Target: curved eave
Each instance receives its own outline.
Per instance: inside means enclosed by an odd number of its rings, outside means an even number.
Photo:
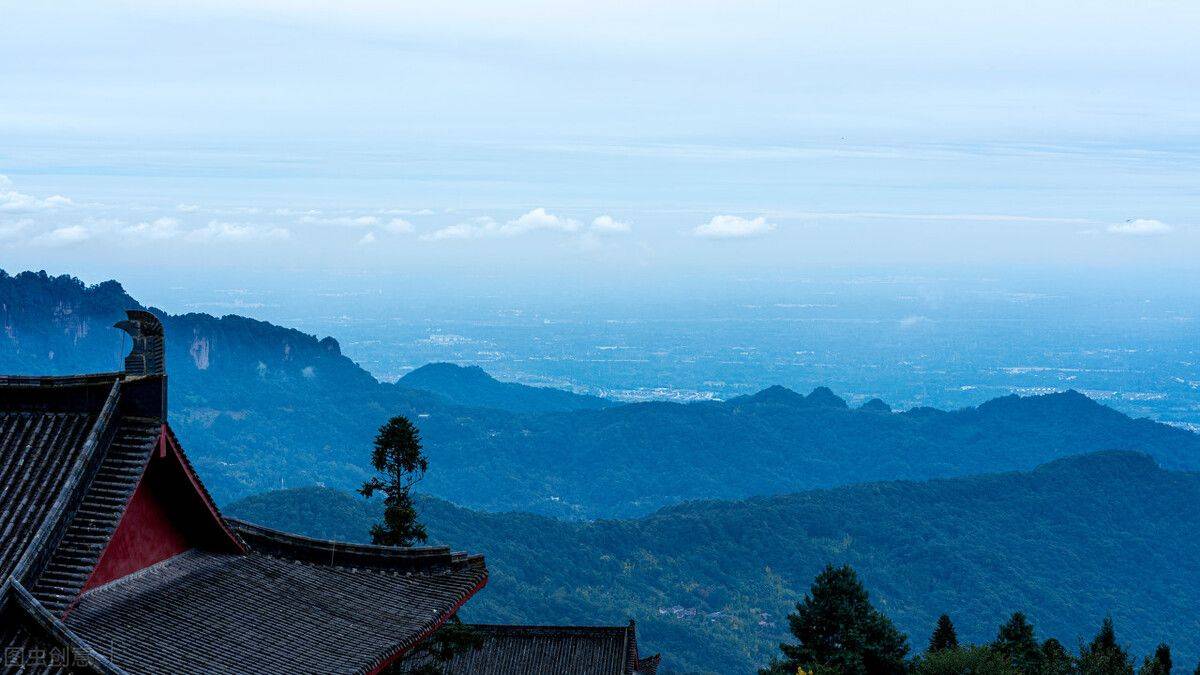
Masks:
[[[231,528],[252,550],[313,563],[353,567],[365,567],[415,573],[457,570],[472,565],[483,565],[483,556],[456,552],[445,546],[397,547],[358,544],[306,537],[227,517],[225,519]]]
[[[51,641],[57,646],[67,648],[66,651],[76,655],[82,655],[90,670],[105,675],[126,675],[125,671],[115,665],[67,627],[47,609],[26,589],[17,581],[11,580],[0,589],[0,610],[19,611],[40,630]]]

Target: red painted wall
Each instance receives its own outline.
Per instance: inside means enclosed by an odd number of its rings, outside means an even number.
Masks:
[[[240,541],[228,529],[213,505],[205,495],[197,479],[183,459],[181,452],[165,424],[163,433],[143,475],[116,529],[84,587],[84,591],[105,584],[194,548],[235,553],[245,553]]]
[[[193,545],[188,536],[173,520],[171,505],[166,497],[173,481],[169,480],[170,467],[164,466],[170,459],[161,458],[156,451],[115,532],[83,590],[99,586],[137,571],[190,549]]]

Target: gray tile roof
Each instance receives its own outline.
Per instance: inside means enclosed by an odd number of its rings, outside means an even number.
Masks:
[[[161,431],[161,424],[157,419],[123,416],[114,421],[115,432],[98,470],[74,513],[62,539],[32,588],[34,595],[54,614],[61,615],[78,595],[97,564],[105,546],[113,534],[146,466]]]
[[[631,621],[628,626],[545,626],[472,624],[471,628],[478,633],[482,641],[481,647],[458,653],[440,669],[444,675],[503,675],[522,674],[561,675],[655,675],[659,661],[658,655],[642,658],[638,655],[635,624]],[[414,657],[407,665],[419,665],[428,661]]]
[[[483,557],[455,553],[444,547],[395,548],[354,545],[298,537],[221,517],[163,418],[166,375],[112,374],[68,377],[0,377],[0,651],[50,657],[57,648],[96,657],[70,671],[115,673],[366,672],[386,666],[445,622],[488,579]],[[209,548],[206,544],[101,586],[82,591],[117,528],[159,442],[178,453],[178,459],[229,546]],[[0,665],[0,672],[59,672],[58,665],[26,662],[18,668]]]
[[[418,573],[367,567],[350,567],[290,559],[252,551],[245,555],[192,551],[84,594],[68,617],[66,625],[92,644],[112,645],[111,659],[128,672],[189,672],[201,665],[206,673],[279,672],[365,673],[433,631],[461,601],[470,596],[487,578],[481,559],[473,558],[440,572]]]
[[[51,520],[66,507],[60,500],[82,480],[97,444],[97,428],[103,425],[103,415],[111,415],[117,380],[115,376],[92,378],[0,378],[0,582],[7,579],[30,549],[39,547],[38,535],[52,526]]]

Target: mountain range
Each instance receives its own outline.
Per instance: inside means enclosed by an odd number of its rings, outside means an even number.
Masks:
[[[878,399],[855,409],[825,387],[804,395],[779,386],[723,402],[622,404],[557,390],[497,382],[481,370],[440,363],[418,369],[395,383],[381,383],[343,354],[337,341],[234,315],[168,314],[155,309],[166,329],[172,422],[218,501],[225,502],[269,489],[309,485],[354,489],[367,478],[369,450],[376,428],[391,415],[405,414],[419,426],[432,467],[421,489],[461,505],[490,511],[521,510],[575,519],[639,516],[682,501],[709,498],[734,499],[879,480],[945,477],[1030,468],[1059,457],[1109,449],[1145,452],[1166,468],[1200,470],[1200,435],[1144,419],[1132,419],[1073,391],[1030,397],[1007,396],[953,412],[924,407],[896,413]],[[142,307],[115,280],[89,287],[73,277],[26,272],[13,276],[0,272],[0,304],[5,332],[0,337],[0,373],[60,373],[117,370],[128,346],[122,333],[108,328],[130,307]]]
[[[1200,474],[1164,470],[1144,453],[1106,452],[1056,460],[1031,471],[915,482],[890,481],[735,501],[703,501],[676,505],[637,519],[576,522],[519,513],[488,514],[465,509],[427,496],[417,506],[433,540],[486,555],[491,581],[462,611],[466,620],[509,623],[602,622],[617,624],[635,616],[644,648],[665,653],[664,668],[672,672],[748,673],[765,664],[786,635],[786,615],[826,562],[851,564],[859,573],[877,606],[906,632],[915,651],[922,651],[940,613],[950,613],[962,640],[978,643],[994,639],[998,626],[1016,610],[1026,613],[1042,638],[1055,637],[1072,650],[1095,633],[1105,615],[1113,616],[1120,640],[1139,655],[1150,653],[1160,640],[1172,645],[1177,665],[1189,671],[1200,655],[1200,537]],[[258,523],[320,537],[365,541],[370,524],[379,519],[380,505],[334,489],[304,488],[257,495],[227,506],[227,513]]]

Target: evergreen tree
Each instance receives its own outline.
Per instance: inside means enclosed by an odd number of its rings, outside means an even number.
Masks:
[[[1073,658],[1059,641],[1053,638],[1048,638],[1041,646],[1041,666],[1038,675],[1072,675],[1075,671],[1075,663]]]
[[[1091,643],[1082,647],[1079,660],[1079,672],[1083,675],[1132,675],[1134,671],[1133,663],[1125,650],[1117,643],[1113,623],[1111,617],[1106,617],[1100,630]]]
[[[950,617],[943,613],[939,618],[934,631],[931,636],[927,652],[932,653],[948,649],[958,649],[958,642],[956,632]]]
[[[417,521],[417,515],[410,493],[411,487],[422,479],[429,465],[422,451],[419,432],[404,416],[396,416],[381,426],[374,442],[372,464],[379,474],[364,484],[359,492],[369,499],[377,490],[385,493],[383,523],[374,525],[371,530],[372,542],[378,545],[407,546],[427,540],[425,527]]]
[[[788,617],[791,632],[798,640],[797,644],[782,643],[780,648],[785,657],[760,673],[796,673],[801,667],[805,670],[828,669],[843,675],[900,675],[906,672],[905,656],[908,652],[907,638],[895,628],[891,621],[870,604],[868,594],[850,566],[836,567],[829,565],[814,580],[810,592]]]
[[[1008,621],[1000,627],[997,638],[992,644],[992,648],[998,653],[1002,654],[1011,665],[1021,673],[1030,674],[1037,673],[1041,665],[1042,650],[1034,636],[1034,629],[1022,612],[1015,612]]]
[[[968,646],[961,647],[928,653],[915,660],[910,671],[914,675],[1021,675],[1009,665],[1004,657],[987,646]]]
[[[446,664],[450,662],[456,654],[483,647],[484,637],[470,626],[464,623],[455,615],[428,639],[421,642],[409,652],[403,660],[384,671],[388,675],[444,675]]]
[[[1170,675],[1172,667],[1172,660],[1169,646],[1164,643],[1160,643],[1157,647],[1153,656],[1145,658],[1142,667],[1138,670],[1139,675]]]

